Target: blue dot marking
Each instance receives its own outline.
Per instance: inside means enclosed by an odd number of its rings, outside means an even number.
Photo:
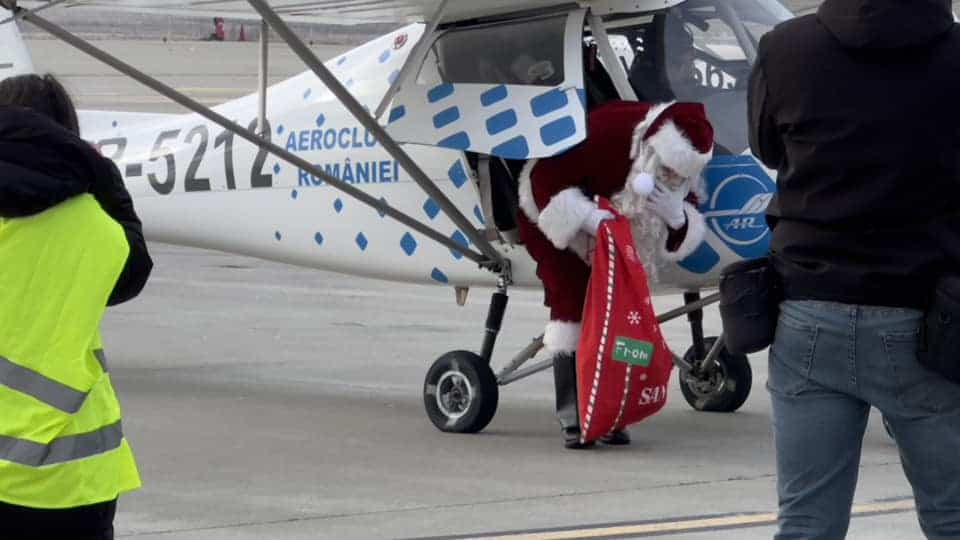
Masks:
[[[344,56],[338,59],[336,63],[338,66],[344,64],[346,60],[346,57]]]
[[[298,198],[298,191],[295,189],[294,188],[291,192],[291,198],[295,200],[296,199]]]
[[[485,225],[485,220],[483,216],[482,212],[479,206],[475,205],[473,210],[474,214],[478,221],[481,225]]]
[[[395,83],[399,76],[400,72],[399,70],[394,70],[388,77],[388,81],[391,85]]]
[[[531,110],[536,117],[540,117],[563,108],[568,105],[568,99],[566,93],[557,89],[553,89],[532,99],[531,102]]]
[[[315,122],[317,127],[322,127],[325,122],[325,115],[323,114],[319,114],[321,115],[318,115]]]
[[[469,242],[462,232],[458,230],[451,235],[451,239],[455,242],[465,247],[469,247]],[[463,258],[463,254],[455,250],[451,250],[451,253],[454,258],[458,260]]]
[[[486,107],[499,102],[507,98],[508,92],[506,85],[500,85],[483,92],[480,97],[482,105]]]
[[[323,245],[324,239],[323,235],[319,232],[316,232],[314,236],[314,241],[315,241],[317,245]]]
[[[428,91],[427,96],[429,102],[434,103],[448,97],[454,93],[454,85],[447,83],[445,83],[432,88]]]
[[[379,63],[385,63],[390,58],[391,54],[390,49],[383,51],[380,55],[378,59]]]
[[[499,113],[486,120],[486,128],[489,135],[496,135],[517,125],[518,121],[515,111],[511,109]]]
[[[443,147],[458,150],[467,150],[470,146],[470,140],[469,135],[465,132],[461,131],[454,134],[439,141],[436,145]]]
[[[346,81],[345,86],[348,88],[353,86],[354,82],[355,81],[351,78]]]
[[[278,125],[277,130],[276,129],[278,135],[282,135],[285,129],[283,125],[281,124],[282,125]]]
[[[576,134],[576,124],[572,116],[566,116],[545,125],[540,129],[541,138],[544,144],[548,146],[555,144]]]
[[[491,149],[491,154],[508,159],[526,159],[529,155],[529,147],[526,139],[522,136],[518,136],[503,143]]]
[[[339,198],[334,201],[333,205],[335,210],[338,214],[342,211],[344,205],[341,199],[340,200]]]
[[[436,129],[440,129],[460,119],[460,112],[458,107],[451,107],[434,115],[433,120],[433,124]]]
[[[437,268],[434,268],[431,273],[431,278],[437,282],[445,284],[449,282],[449,280],[445,274]]]
[[[377,211],[380,218],[384,218],[386,214],[386,213],[379,209]],[[383,197],[379,198],[380,202],[387,206],[388,202],[384,197]]]
[[[279,164],[275,164],[273,168],[274,175],[275,174],[279,174],[281,170],[281,168]]]
[[[303,99],[306,100],[310,97],[312,93],[312,89],[308,88],[303,94]]]
[[[401,248],[407,256],[412,256],[416,250],[418,245],[416,241],[411,234],[408,232],[403,235],[400,244]]]
[[[438,214],[440,209],[436,202],[432,198],[428,198],[424,204],[423,209],[426,214],[431,220],[435,219]]]
[[[357,245],[361,251],[365,251],[368,245],[368,241],[364,234],[361,232],[356,235],[355,241]]]
[[[393,108],[390,112],[389,116],[388,123],[392,123],[404,117],[406,113],[405,106],[401,105]]]
[[[277,241],[280,241],[282,238],[280,231],[275,231],[275,232],[274,236]]]
[[[462,187],[468,178],[461,161],[458,159],[448,170],[448,176],[453,184],[458,188]]]
[[[115,119],[112,123],[112,127],[114,128],[118,127],[118,123]]]

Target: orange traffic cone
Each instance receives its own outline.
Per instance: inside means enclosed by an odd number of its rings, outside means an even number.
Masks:
[[[242,42],[246,41],[245,30],[243,25],[241,23],[241,27],[239,32],[238,41]]]

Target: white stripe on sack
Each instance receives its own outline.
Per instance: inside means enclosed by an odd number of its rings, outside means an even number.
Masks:
[[[581,444],[586,442],[585,437],[589,430],[593,414],[593,410],[595,403],[600,381],[603,354],[605,350],[612,311],[613,295],[613,289],[615,269],[615,246],[612,237],[608,230],[607,238],[608,248],[608,287],[607,302],[603,326],[601,336],[600,345],[597,352],[594,376],[587,416],[584,423],[584,428],[581,434],[580,440]]]

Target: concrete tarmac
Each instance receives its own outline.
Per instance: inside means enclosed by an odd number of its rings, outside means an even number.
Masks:
[[[489,290],[472,290],[466,307],[456,307],[452,289],[371,281],[225,254],[154,244],[155,276],[139,299],[108,311],[103,330],[114,381],[125,411],[124,427],[139,460],[145,487],[121,498],[117,520],[118,538],[197,539],[409,539],[435,537],[559,538],[663,537],[699,539],[770,538],[774,532],[775,486],[765,354],[753,356],[754,392],[737,414],[699,414],[686,405],[673,379],[668,404],[660,414],[632,428],[633,445],[576,452],[563,449],[553,413],[551,377],[544,373],[503,388],[498,414],[483,434],[458,436],[440,433],[425,418],[421,394],[423,377],[432,360],[449,349],[479,349]],[[256,45],[223,43],[178,45],[108,42],[103,45],[196,95],[220,99],[249,92],[256,79]],[[921,538],[898,455],[874,413],[865,438],[856,513],[849,538]],[[140,86],[72,54],[54,41],[31,42],[38,68],[63,74],[82,107],[173,111]],[[499,367],[541,330],[546,314],[539,291],[514,291],[493,364]],[[669,344],[681,352],[691,343],[683,320],[664,326]],[[277,54],[275,77],[301,71],[295,59]],[[655,298],[658,312],[678,306],[679,297]],[[720,331],[715,309],[706,318],[708,335]]]

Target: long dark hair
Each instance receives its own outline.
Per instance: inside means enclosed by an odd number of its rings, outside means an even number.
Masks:
[[[68,93],[61,83],[51,73],[41,76],[34,74],[28,74],[9,78],[0,82],[0,106],[7,105],[25,107],[45,115],[75,134],[79,135],[79,125],[76,109]]]

